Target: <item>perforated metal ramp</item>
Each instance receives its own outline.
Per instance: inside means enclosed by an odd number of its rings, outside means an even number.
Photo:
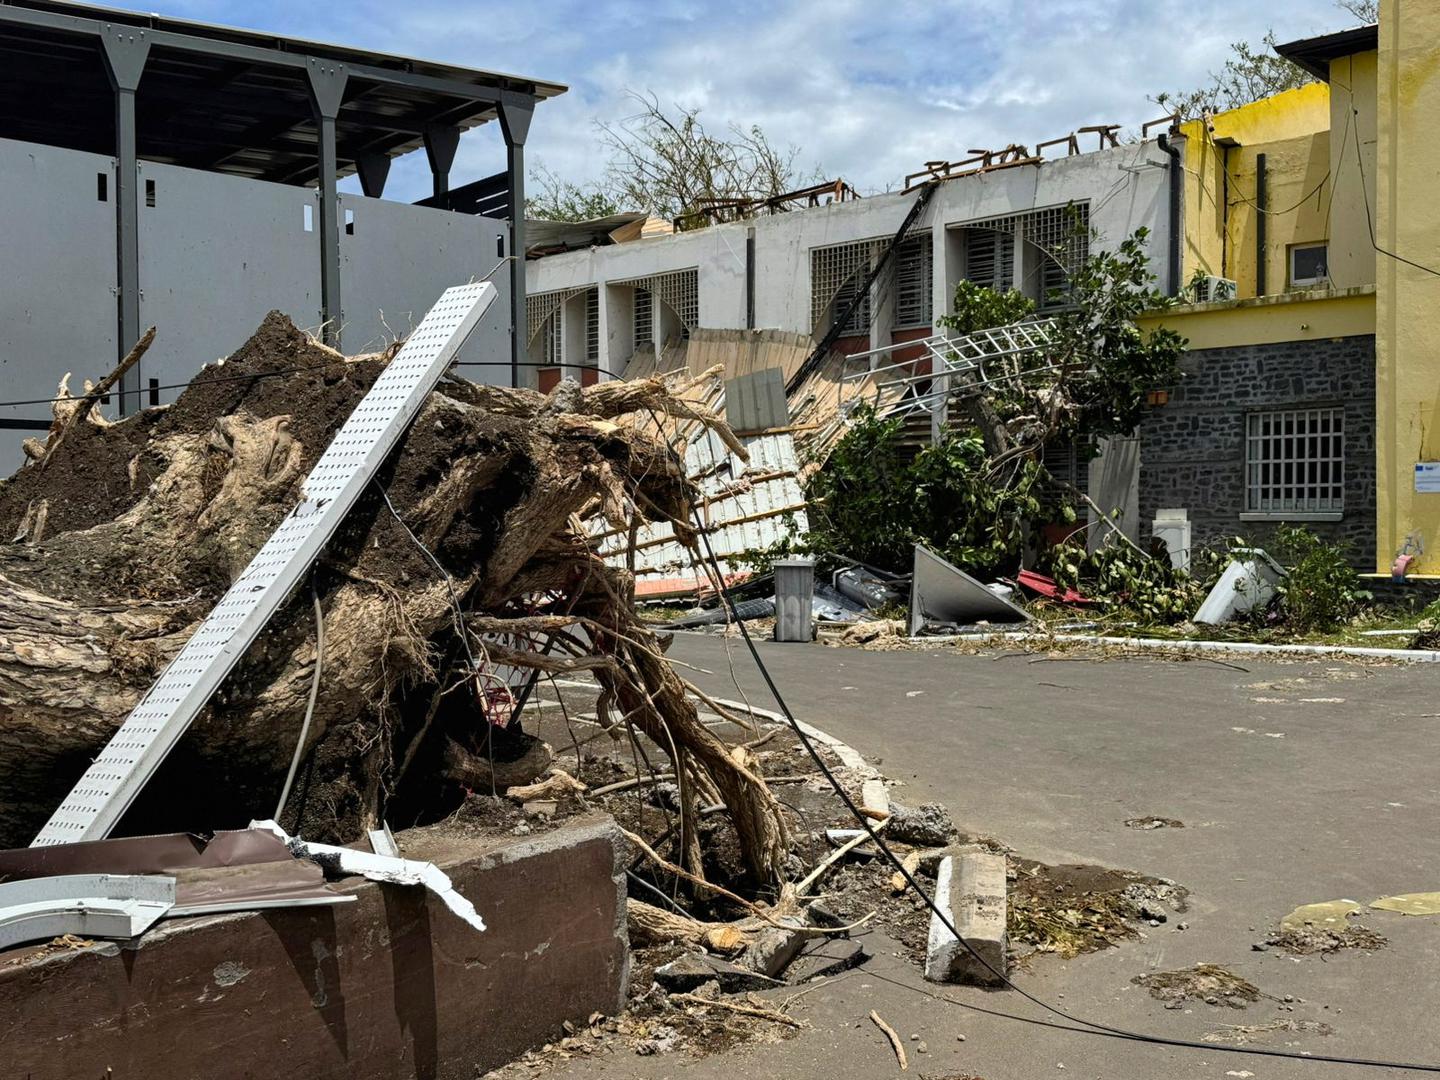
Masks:
[[[443,294],[343,425],[305,481],[300,500],[133,711],[36,838],[32,847],[104,838],[322,550],[497,294],[492,284],[482,283],[451,288]]]

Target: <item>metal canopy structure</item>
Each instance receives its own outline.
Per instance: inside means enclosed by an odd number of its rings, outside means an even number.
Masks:
[[[140,158],[286,183],[313,185],[318,177],[317,126],[310,101],[307,70],[313,60],[340,66],[348,75],[336,117],[337,176],[351,175],[363,159],[396,156],[425,147],[427,133],[437,128],[469,129],[497,118],[502,100],[529,103],[564,93],[564,85],[297,39],[96,6],[43,0],[0,0],[0,133],[7,137],[101,153],[114,152],[112,89],[101,53],[103,32],[150,46],[136,103],[137,151]]]
[[[366,196],[380,197],[392,157],[424,147],[434,180],[431,204],[448,208],[449,175],[461,131],[498,119],[507,151],[507,170],[487,182],[506,197],[489,199],[485,213],[511,220],[511,250],[524,251],[524,148],[535,103],[566,91],[561,84],[238,29],[60,0],[0,0],[0,137],[111,155],[117,159],[118,359],[140,338],[140,327],[137,163],[140,159],[319,189],[318,252],[321,271],[321,312],[330,344],[340,339],[338,178],[357,173]],[[514,326],[524,326],[525,284],[523,259],[510,265]],[[525,341],[516,333],[512,347],[512,380],[517,381]],[[121,404],[138,400],[133,386],[122,385]]]

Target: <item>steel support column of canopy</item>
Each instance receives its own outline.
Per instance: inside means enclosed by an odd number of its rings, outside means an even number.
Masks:
[[[114,95],[115,119],[117,296],[117,360],[122,359],[141,336],[139,245],[139,200],[138,143],[136,127],[136,97],[151,45],[141,28],[111,25],[100,36],[107,75]],[[118,391],[119,411],[123,416],[140,408],[141,362],[123,375]]]
[[[533,114],[535,98],[506,93],[499,104],[498,113],[507,149],[507,172],[511,230],[509,251],[512,313],[511,322],[511,386],[520,386],[520,371],[527,347],[526,332],[527,322],[524,212],[525,206],[524,165],[524,146]]]
[[[345,65],[310,57],[306,67],[307,83],[318,134],[319,197],[318,226],[320,245],[322,339],[327,344],[339,349],[343,321],[339,258],[339,204],[337,186],[336,120],[342,102],[347,79]]]

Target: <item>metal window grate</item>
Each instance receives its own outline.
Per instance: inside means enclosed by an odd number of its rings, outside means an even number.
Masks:
[[[645,277],[611,282],[615,285],[635,287],[637,294],[642,291],[648,292],[655,299],[665,304],[677,316],[685,332],[698,327],[698,272],[694,267]]]
[[[558,366],[562,364],[564,355],[563,344],[564,339],[563,332],[564,321],[562,311],[557,309],[544,324],[544,362],[549,365]]]
[[[654,302],[652,294],[646,288],[636,287],[634,291],[633,322],[633,334],[634,342],[637,346],[643,343],[653,343],[654,339],[653,306]]]
[[[1073,272],[1089,255],[1089,234],[1090,210],[1088,200],[1070,204],[966,223],[966,229],[982,229],[1014,235],[1019,234],[1025,242],[1038,248],[1057,262],[1067,272]]]
[[[838,317],[850,303],[868,275],[870,265],[883,241],[873,239],[811,249],[811,326],[816,331],[825,326],[828,320]],[[865,295],[841,332],[847,337],[867,333],[871,319],[870,297]]]
[[[535,294],[527,294],[526,300],[527,314],[527,327],[526,342],[532,341],[550,319],[556,315],[567,301],[592,286],[579,287]]]
[[[585,302],[585,351],[586,365],[597,366],[599,361],[599,289],[593,288],[586,293]]]
[[[932,326],[933,317],[933,246],[931,233],[923,233],[906,239],[897,250],[896,277],[896,308],[895,329],[909,329]]]
[[[1010,291],[1015,288],[1014,258],[1014,242],[1011,234],[990,229],[966,227],[965,266],[964,277],[975,284],[1000,292]]]
[[[1247,486],[1246,509],[1251,512],[1272,514],[1343,511],[1344,441],[1343,408],[1313,408],[1259,412],[1247,414]]]

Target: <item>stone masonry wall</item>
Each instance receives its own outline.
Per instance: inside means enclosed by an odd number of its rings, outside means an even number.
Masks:
[[[1245,417],[1248,412],[1275,408],[1344,406],[1344,515],[1339,522],[1303,522],[1318,534],[1346,544],[1353,564],[1369,571],[1375,533],[1375,352],[1373,335],[1346,338],[1191,351],[1183,360],[1184,379],[1171,389],[1168,404],[1149,408],[1141,425],[1140,533],[1148,541],[1155,513],[1162,508],[1186,508],[1191,522],[1192,546],[1199,550],[1237,534],[1262,541],[1278,522],[1240,520],[1245,507]]]

